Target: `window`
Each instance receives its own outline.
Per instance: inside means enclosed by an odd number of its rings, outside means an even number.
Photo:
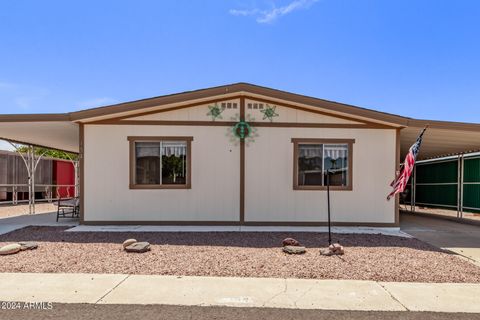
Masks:
[[[236,102],[230,103],[232,102],[222,102],[221,104],[221,108],[224,109],[237,109],[237,104]]]
[[[128,137],[130,145],[130,189],[187,189],[191,188],[191,146],[192,137]]]
[[[248,109],[262,109],[264,108],[264,104],[262,103],[248,103],[247,106]]]
[[[296,190],[325,190],[327,185],[327,179],[330,178],[330,185],[332,190],[352,190],[352,152],[354,140],[332,139],[292,139],[294,146],[294,175],[293,188]],[[327,172],[331,173],[327,178]]]

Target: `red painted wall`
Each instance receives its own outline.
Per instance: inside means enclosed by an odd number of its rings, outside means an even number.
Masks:
[[[75,185],[74,167],[71,162],[54,160],[53,163],[53,184],[62,185]],[[60,187],[57,191],[61,198],[73,197],[75,191],[73,186],[71,187]]]

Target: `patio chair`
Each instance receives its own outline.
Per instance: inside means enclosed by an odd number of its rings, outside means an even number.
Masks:
[[[66,216],[71,214],[71,218],[78,218],[80,209],[79,207],[80,203],[79,198],[73,198],[63,199],[59,198],[57,204],[57,214],[56,221],[58,222],[59,218],[66,218],[68,217]]]

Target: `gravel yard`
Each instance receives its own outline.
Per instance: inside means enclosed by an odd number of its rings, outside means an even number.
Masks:
[[[29,209],[28,204],[22,204],[18,205],[0,205],[0,219],[5,218],[23,215],[29,215]],[[51,212],[53,212],[57,210],[56,206],[52,203],[37,203],[35,207],[36,214]]]
[[[327,235],[323,233],[261,233],[251,232],[235,233],[221,232],[199,233],[163,233],[149,232],[143,233],[127,232],[63,232],[65,227],[29,227],[0,236],[0,245],[21,241],[36,241],[40,244],[38,249],[7,256],[0,256],[0,271],[5,272],[92,273],[118,273],[209,276],[270,277],[332,279],[346,279],[413,282],[480,282],[480,268],[452,254],[447,253],[418,240],[391,236],[351,234],[345,235],[334,235],[334,240],[345,246],[346,252],[344,256],[325,257],[319,254],[319,249],[327,244]],[[143,254],[127,253],[122,250],[122,242],[128,238],[134,238],[140,241],[149,241],[152,245],[152,251]],[[287,255],[281,251],[281,241],[287,237],[294,237],[307,247],[307,252],[302,255]]]

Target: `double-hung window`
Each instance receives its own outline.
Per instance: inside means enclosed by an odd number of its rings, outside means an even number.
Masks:
[[[354,140],[332,139],[292,139],[294,146],[294,175],[293,188],[296,190],[322,190],[326,189],[328,181],[333,190],[352,190],[352,152]]]
[[[128,137],[130,145],[130,188],[135,189],[187,189],[191,188],[191,145],[192,137]]]

